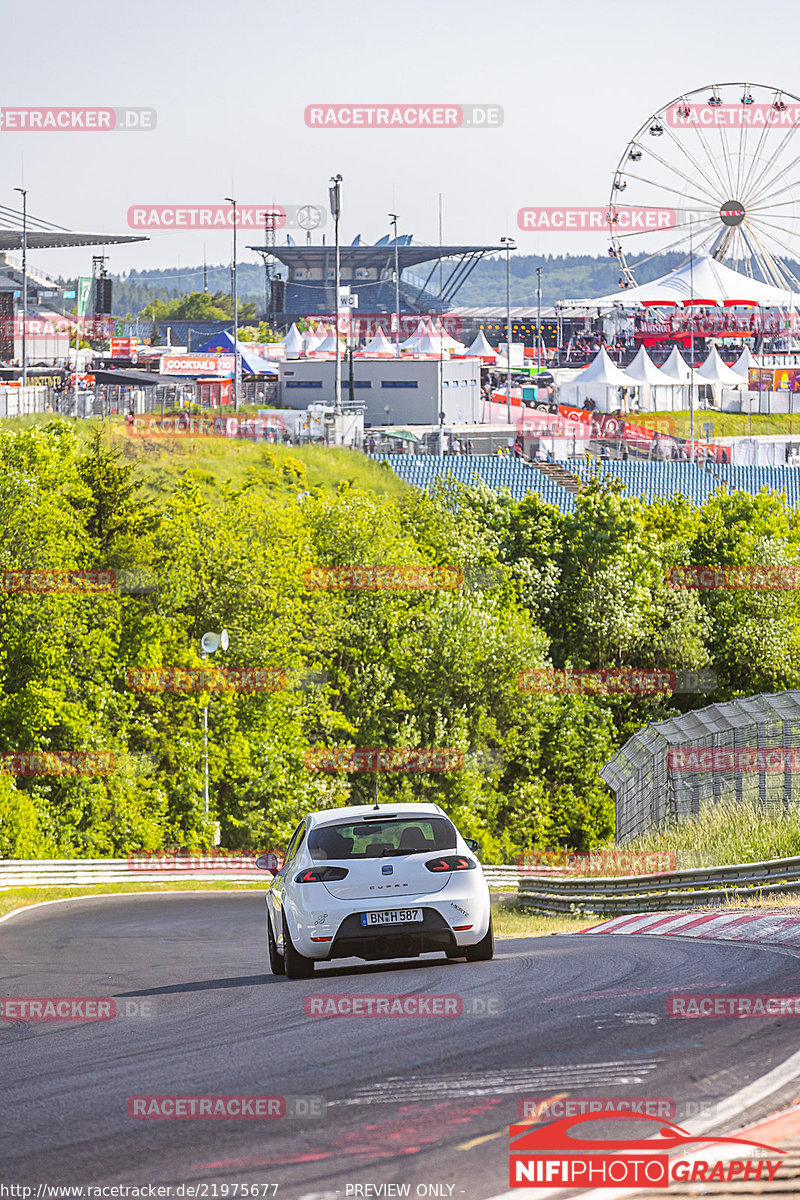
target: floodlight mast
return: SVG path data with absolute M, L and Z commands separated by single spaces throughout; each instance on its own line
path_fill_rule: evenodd
M 224 651 L 228 649 L 229 643 L 228 631 L 224 629 L 218 634 L 212 631 L 205 632 L 201 639 L 201 657 L 204 659 L 221 648 Z M 204 813 L 205 821 L 208 822 L 209 816 L 209 784 L 208 761 L 208 702 L 205 703 L 203 711 L 203 727 L 204 731 L 203 744 L 204 801 Z

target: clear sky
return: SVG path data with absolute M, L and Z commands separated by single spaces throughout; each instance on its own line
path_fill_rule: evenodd
M 518 208 L 528 205 L 604 205 L 616 163 L 630 138 L 652 112 L 683 92 L 714 82 L 750 80 L 800 91 L 787 50 L 800 34 L 800 5 L 794 0 L 755 5 L 744 0 L 673 0 L 665 5 L 633 0 L 574 0 L 525 3 L 508 0 L 419 0 L 277 5 L 269 0 L 139 0 L 132 6 L 86 1 L 40 0 L 14 7 L 13 28 L 6 8 L 2 88 L 3 106 L 148 106 L 158 110 L 157 129 L 145 133 L 0 132 L 0 203 L 14 206 L 16 186 L 27 186 L 31 213 L 75 229 L 127 233 L 127 209 L 133 204 L 216 203 L 233 194 L 243 203 L 326 204 L 329 175 L 343 175 L 342 237 L 375 240 L 388 231 L 388 211 L 400 213 L 400 229 L 428 242 L 438 241 L 438 195 L 443 193 L 444 241 L 489 244 L 509 232 L 528 253 L 604 252 L 608 240 L 601 234 L 520 233 L 515 222 Z M 303 115 L 309 103 L 400 102 L 499 103 L 505 112 L 501 129 L 357 130 L 309 129 Z M 196 264 L 230 259 L 229 232 L 154 232 L 149 243 L 110 250 L 110 270 Z M 31 252 L 30 263 L 54 274 L 90 273 L 91 250 Z M 260 261 L 244 248 L 239 259 Z

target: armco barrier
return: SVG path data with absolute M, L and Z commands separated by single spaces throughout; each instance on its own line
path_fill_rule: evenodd
M 192 870 L 176 868 L 157 871 L 131 867 L 127 859 L 90 859 L 28 860 L 0 859 L 0 891 L 13 887 L 77 887 L 97 883 L 163 882 L 177 880 L 226 880 L 232 883 L 257 881 L 260 877 L 266 884 L 270 876 L 254 866 L 232 869 L 223 867 Z M 482 869 L 490 886 L 516 888 L 520 880 L 520 873 L 517 867 L 508 865 L 496 866 L 487 865 Z
M 800 892 L 800 856 L 712 868 L 701 868 L 647 875 L 612 877 L 576 877 L 522 878 L 518 890 L 519 902 L 524 908 L 547 913 L 594 912 L 601 914 L 619 914 L 713 905 L 744 898 Z

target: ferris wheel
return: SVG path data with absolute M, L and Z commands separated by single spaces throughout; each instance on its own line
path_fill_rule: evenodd
M 748 83 L 724 83 L 685 92 L 651 116 L 631 138 L 614 172 L 607 216 L 611 238 L 609 253 L 619 259 L 622 287 L 636 285 L 635 271 L 651 258 L 672 251 L 708 255 L 739 272 L 781 288 L 800 290 L 800 98 L 780 88 Z

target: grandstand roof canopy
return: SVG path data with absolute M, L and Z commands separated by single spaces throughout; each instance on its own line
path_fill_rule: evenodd
M 389 263 L 394 263 L 396 251 L 400 270 L 442 258 L 456 258 L 475 255 L 479 256 L 504 250 L 503 245 L 489 246 L 450 245 L 440 247 L 421 244 L 398 245 L 396 250 L 392 242 L 378 245 L 352 245 L 340 246 L 340 261 L 343 267 L 381 269 Z M 336 247 L 332 242 L 321 245 L 255 245 L 248 248 L 270 255 L 289 267 L 322 270 L 329 266 Z

